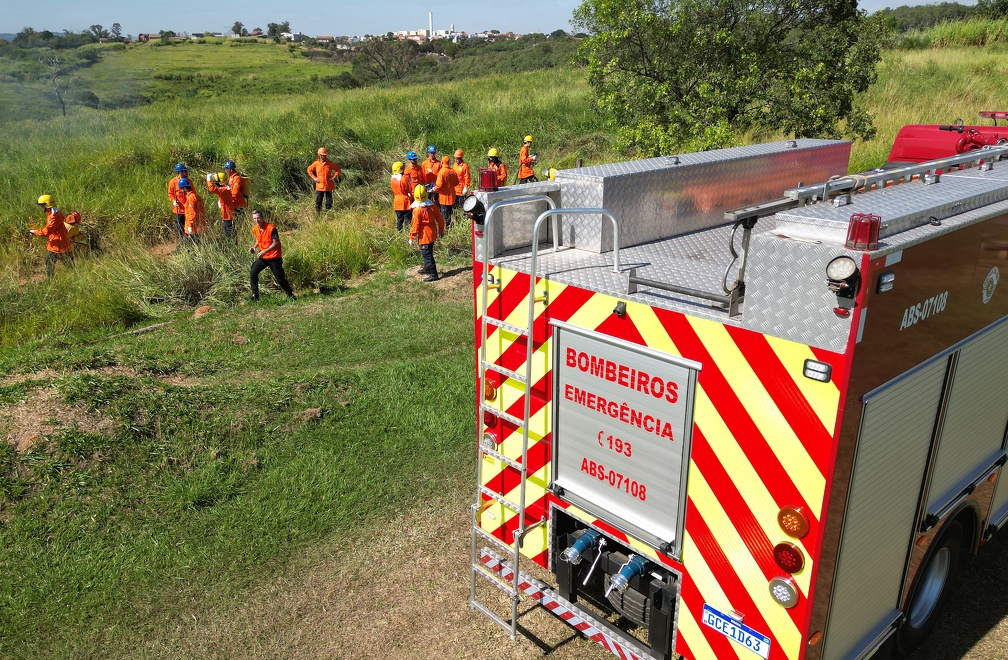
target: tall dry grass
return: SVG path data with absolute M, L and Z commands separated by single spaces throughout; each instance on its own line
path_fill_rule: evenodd
M 0 147 L 0 185 L 13 193 L 0 197 L 0 293 L 4 306 L 0 342 L 20 341 L 74 328 L 124 326 L 162 309 L 150 304 L 188 305 L 203 300 L 230 303 L 246 292 L 247 255 L 220 248 L 158 260 L 148 254 L 151 246 L 172 241 L 174 234 L 165 188 L 175 162 L 186 161 L 201 190 L 205 172 L 219 170 L 224 159 L 233 158 L 252 179 L 251 205 L 265 210 L 284 234 L 286 270 L 297 288 L 331 287 L 382 264 L 402 266 L 416 262 L 416 255 L 394 231 L 388 188 L 389 165 L 410 150 L 421 152 L 434 143 L 443 154 L 462 147 L 475 170 L 489 147 L 500 147 L 505 161 L 514 164 L 522 135 L 533 133 L 540 166 L 571 167 L 579 158 L 588 164 L 627 158 L 613 149 L 613 131 L 593 107 L 593 96 L 579 69 L 553 70 L 402 88 L 374 88 L 278 97 L 175 101 L 113 112 L 76 108 L 68 119 L 8 123 Z M 1008 94 L 1004 46 L 885 51 L 877 83 L 865 94 L 879 133 L 874 140 L 853 145 L 851 171 L 866 170 L 882 164 L 898 128 L 907 123 L 948 123 L 960 117 L 973 122 L 979 109 L 1000 109 Z M 41 264 L 40 241 L 27 239 L 23 229 L 42 224 L 34 199 L 41 193 L 53 193 L 62 207 L 82 212 L 86 230 L 99 236 L 106 257 L 83 256 L 73 271 L 58 271 L 52 282 L 35 283 Z M 304 171 L 319 146 L 325 146 L 344 172 L 335 194 L 336 210 L 315 220 L 310 181 Z M 109 310 L 68 322 L 59 312 L 37 313 L 28 301 L 47 295 L 55 311 L 70 306 L 77 290 L 110 291 Z M 460 228 L 441 241 L 442 258 L 468 253 L 468 234 Z M 218 218 L 212 195 L 206 194 L 210 219 Z M 781 136 L 750 136 L 754 139 L 774 139 Z

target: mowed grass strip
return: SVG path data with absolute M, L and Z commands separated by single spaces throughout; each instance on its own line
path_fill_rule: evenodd
M 0 494 L 0 657 L 134 657 L 148 631 L 160 629 L 193 603 L 224 599 L 283 570 L 288 558 L 319 539 L 373 525 L 443 491 L 445 478 L 469 478 L 472 472 L 472 368 L 471 301 L 449 289 L 433 289 L 386 274 L 344 296 L 242 307 L 229 313 L 176 322 L 148 334 L 102 341 L 91 348 L 101 366 L 64 371 L 5 387 L 2 404 L 21 415 L 71 410 L 74 418 L 54 417 L 49 431 L 25 451 L 0 453 L 0 470 L 14 486 Z M 54 366 L 75 349 L 69 346 L 48 353 Z

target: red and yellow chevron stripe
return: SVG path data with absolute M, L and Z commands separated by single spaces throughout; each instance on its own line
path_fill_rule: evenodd
M 540 279 L 536 291 L 546 291 L 547 302 L 535 307 L 533 375 L 527 493 L 528 523 L 548 515 L 551 447 L 552 343 L 548 321 L 554 319 L 701 363 L 694 408 L 693 438 L 688 477 L 686 527 L 681 566 L 575 507 L 557 501 L 567 512 L 606 531 L 652 559 L 683 573 L 677 652 L 692 659 L 750 657 L 752 653 L 700 622 L 705 602 L 720 611 L 742 613 L 746 625 L 772 638 L 770 659 L 800 657 L 810 613 L 811 586 L 817 566 L 819 534 L 840 401 L 843 357 L 799 344 L 728 325 L 628 301 L 625 319 L 612 314 L 618 299 L 573 286 Z M 490 267 L 501 288 L 488 294 L 487 315 L 520 327 L 527 325 L 529 276 L 499 267 Z M 802 593 L 797 607 L 785 610 L 769 595 L 769 580 L 784 574 L 772 560 L 773 545 L 786 540 L 796 543 L 807 559 L 804 568 L 792 577 Z M 487 360 L 519 374 L 525 370 L 526 338 L 498 328 L 487 336 Z M 514 501 L 518 500 L 519 473 L 502 462 L 484 458 L 484 485 Z M 495 502 L 484 507 L 480 526 L 509 543 L 517 524 L 516 515 Z M 785 506 L 800 506 L 810 513 L 810 533 L 795 542 L 778 527 L 777 514 Z M 496 404 L 517 418 L 523 416 L 524 386 L 502 379 Z M 548 558 L 548 531 L 544 524 L 523 544 L 523 553 L 545 566 Z M 832 363 L 834 382 L 822 383 L 805 378 L 801 373 L 806 358 Z M 513 460 L 520 460 L 522 433 L 504 423 L 500 451 Z M 476 312 L 482 310 L 481 288 L 476 286 Z M 480 346 L 481 318 L 477 318 L 477 351 Z

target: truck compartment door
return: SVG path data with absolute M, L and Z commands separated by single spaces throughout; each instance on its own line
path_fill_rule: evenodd
M 870 645 L 898 618 L 900 591 L 923 481 L 948 365 L 948 357 L 943 357 L 913 369 L 866 395 L 843 526 L 832 600 L 827 621 L 823 658 L 829 660 L 855 656 Z

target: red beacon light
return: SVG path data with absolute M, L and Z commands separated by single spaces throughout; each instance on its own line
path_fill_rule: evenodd
M 846 248 L 857 250 L 877 250 L 881 221 L 881 217 L 873 214 L 855 213 L 850 216 L 846 244 Z

